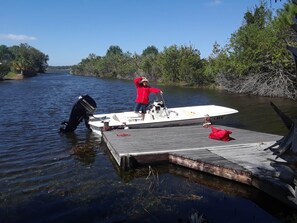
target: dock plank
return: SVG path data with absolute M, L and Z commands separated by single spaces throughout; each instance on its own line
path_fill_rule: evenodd
M 237 149 L 247 150 L 251 147 L 243 145 L 255 142 L 260 143 L 264 141 L 275 141 L 280 139 L 280 136 L 263 133 L 259 134 L 258 132 L 222 126 L 215 126 L 218 128 L 227 129 L 233 132 L 231 136 L 235 139 L 227 142 L 207 138 L 212 129 L 208 128 L 205 128 L 200 125 L 195 125 L 193 126 L 170 127 L 164 128 L 131 129 L 109 131 L 103 132 L 103 137 L 108 146 L 111 150 L 115 159 L 120 166 L 121 156 L 134 156 L 148 154 L 153 154 L 168 153 L 174 151 L 185 151 L 194 149 L 196 150 L 203 149 L 207 147 L 215 147 L 220 148 L 220 146 L 227 146 L 232 151 L 235 149 L 231 146 L 235 144 Z M 127 136 L 119 136 L 123 134 Z
M 228 142 L 207 138 L 212 129 L 203 127 L 200 125 L 187 126 L 160 128 L 134 129 L 121 129 L 103 132 L 103 138 L 118 165 L 124 169 L 131 166 L 131 160 L 134 159 L 139 163 L 149 164 L 155 161 L 165 161 L 196 170 L 205 172 L 232 180 L 251 185 L 292 206 L 297 206 L 297 200 L 287 198 L 293 195 L 289 190 L 290 186 L 274 176 L 276 171 L 271 164 L 271 160 L 275 160 L 276 156 L 272 151 L 266 149 L 282 138 L 282 136 L 223 126 L 215 126 L 218 128 L 232 131 L 231 137 L 235 139 Z M 278 157 L 278 162 L 287 162 Z
M 113 147 L 115 147 L 119 153 L 124 153 L 132 151 L 137 151 L 142 152 L 158 150 L 171 150 L 191 148 L 200 147 L 200 148 L 214 146 L 241 144 L 269 141 L 274 141 L 278 140 L 282 137 L 280 136 L 263 133 L 260 134 L 256 132 L 228 127 L 220 126 L 216 126 L 219 128 L 226 128 L 233 132 L 231 136 L 235 139 L 228 142 L 224 142 L 222 141 L 209 139 L 208 136 L 210 132 L 210 128 L 204 128 L 200 125 L 195 126 L 186 126 L 178 127 L 158 128 L 138 129 L 118 130 L 103 132 L 103 136 L 109 141 L 112 141 Z M 127 134 L 130 136 L 122 137 L 116 135 L 123 133 Z

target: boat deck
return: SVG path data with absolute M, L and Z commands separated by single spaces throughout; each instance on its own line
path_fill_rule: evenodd
M 297 201 L 292 195 L 290 185 L 277 177 L 277 170 L 270 164 L 275 161 L 276 157 L 271 150 L 264 150 L 279 140 L 282 136 L 258 132 L 223 126 L 215 126 L 216 128 L 225 129 L 232 131 L 231 137 L 234 139 L 228 142 L 207 138 L 212 129 L 203 127 L 199 125 L 194 126 L 185 126 L 177 127 L 157 128 L 117 130 L 103 132 L 103 138 L 113 157 L 119 166 L 123 169 L 131 168 L 136 164 L 144 164 L 148 165 L 157 162 L 167 162 L 204 172 L 246 184 L 253 186 L 290 205 L 296 207 Z M 279 157 L 276 162 L 286 163 L 287 162 Z

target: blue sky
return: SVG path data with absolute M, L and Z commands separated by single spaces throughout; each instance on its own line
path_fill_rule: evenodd
M 75 65 L 92 53 L 103 57 L 110 46 L 117 45 L 125 52 L 141 54 L 146 47 L 153 45 L 160 51 L 174 44 L 192 46 L 200 51 L 202 58 L 207 58 L 210 54 L 215 40 L 223 47 L 228 41 L 232 33 L 242 25 L 244 13 L 248 10 L 252 10 L 261 0 L 0 0 L 1 11 L 0 16 L 0 45 L 12 46 L 26 43 L 49 56 L 48 64 L 57 66 L 64 65 Z M 267 0 L 268 6 L 274 9 L 281 7 L 287 0 L 276 2 Z

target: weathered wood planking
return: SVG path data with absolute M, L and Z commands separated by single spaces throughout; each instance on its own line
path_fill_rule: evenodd
M 195 150 L 202 149 L 206 147 L 227 146 L 242 144 L 257 143 L 267 142 L 279 140 L 281 136 L 274 135 L 263 133 L 228 127 L 222 126 L 216 126 L 217 128 L 228 129 L 232 132 L 231 136 L 235 139 L 228 142 L 224 142 L 216 140 L 209 139 L 208 136 L 211 130 L 210 128 L 204 128 L 200 125 L 195 126 L 185 126 L 177 127 L 157 128 L 139 129 L 117 130 L 103 132 L 103 137 L 106 143 L 118 164 L 121 165 L 121 158 L 133 156 L 134 157 L 142 155 L 152 155 L 172 152 L 175 151 L 185 151 L 195 149 Z M 246 148 L 241 146 L 237 149 L 248 150 L 248 144 Z M 117 136 L 123 134 L 128 134 L 128 136 Z M 234 151 L 234 148 L 230 149 Z
M 235 139 L 227 142 L 207 138 L 212 129 L 198 126 L 190 126 L 159 128 L 116 130 L 103 132 L 103 137 L 111 153 L 118 164 L 122 169 L 130 168 L 133 160 L 135 160 L 139 163 L 149 164 L 158 161 L 165 161 L 197 170 L 205 172 L 232 180 L 251 185 L 292 206 L 296 207 L 296 201 L 291 199 L 290 185 L 276 177 L 276 170 L 271 165 L 271 160 L 275 160 L 276 156 L 269 150 L 264 150 L 282 138 L 281 136 L 222 126 L 215 127 L 232 131 L 231 136 Z M 286 163 L 286 161 L 279 158 L 278 162 Z

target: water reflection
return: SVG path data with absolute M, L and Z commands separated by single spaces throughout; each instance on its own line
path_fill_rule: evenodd
M 195 209 L 188 203 L 189 210 L 183 214 L 191 215 L 190 210 L 203 216 L 211 222 L 220 222 L 219 218 L 215 217 L 216 213 L 211 212 L 207 209 L 213 202 L 220 206 L 225 211 L 224 215 L 230 216 L 229 222 L 261 222 L 259 219 L 263 218 L 264 222 L 279 222 L 272 218 L 268 221 L 265 215 L 261 216 L 259 213 L 254 216 L 248 216 L 242 217 L 248 213 L 241 213 L 243 209 L 251 211 L 256 208 L 248 202 L 242 202 L 241 204 L 239 200 L 248 199 L 256 204 L 272 215 L 285 222 L 296 222 L 297 214 L 293 209 L 283 204 L 259 190 L 253 187 L 204 173 L 197 171 L 174 165 L 153 165 L 155 166 L 143 167 L 120 173 L 122 180 L 126 183 L 134 184 L 141 180 L 146 180 L 146 186 L 142 187 L 143 192 L 140 198 L 143 201 L 137 201 L 138 205 L 140 202 L 144 207 L 149 209 L 150 205 L 162 206 L 164 210 L 175 203 L 184 202 L 182 203 L 194 202 Z M 187 182 L 186 184 L 176 184 L 176 179 L 174 184 L 168 173 Z M 239 199 L 238 206 L 229 206 L 232 199 Z M 143 203 L 145 199 L 148 203 Z M 210 193 L 214 195 L 209 197 Z M 227 221 L 225 217 L 223 222 Z M 207 193 L 207 197 L 203 196 Z M 248 219 L 242 220 L 246 217 Z
M 74 156 L 77 160 L 81 162 L 85 165 L 90 165 L 94 163 L 95 162 L 96 154 L 96 149 L 98 149 L 98 144 L 100 144 L 101 140 L 96 138 L 97 137 L 94 138 L 93 134 L 90 132 L 85 132 L 85 134 L 80 135 L 76 135 L 78 134 L 74 132 L 72 133 L 65 133 L 67 134 L 60 133 L 61 137 L 65 137 L 67 140 L 69 145 L 71 146 L 69 150 L 70 150 L 69 153 Z

